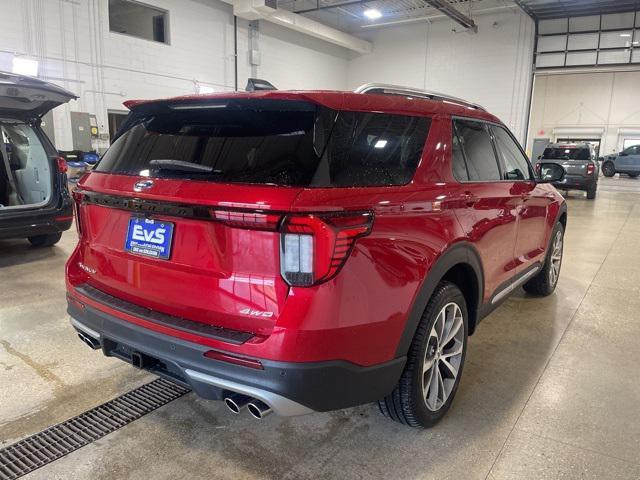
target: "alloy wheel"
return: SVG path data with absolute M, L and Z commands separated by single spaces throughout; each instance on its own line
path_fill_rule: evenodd
M 423 366 L 422 377 L 423 395 L 427 408 L 431 411 L 438 411 L 447 401 L 455 385 L 458 376 L 464 349 L 464 321 L 462 311 L 456 303 L 448 303 L 439 312 L 429 335 Z
M 555 236 L 553 243 L 550 261 L 549 278 L 550 283 L 553 287 L 557 281 L 559 276 L 562 259 L 563 247 L 563 238 L 562 231 L 558 231 Z

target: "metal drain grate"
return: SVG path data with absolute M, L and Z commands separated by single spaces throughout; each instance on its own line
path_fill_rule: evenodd
M 189 392 L 191 390 L 162 379 L 157 379 L 70 419 L 4 448 L 0 450 L 0 480 L 9 480 L 18 478 L 93 442 Z

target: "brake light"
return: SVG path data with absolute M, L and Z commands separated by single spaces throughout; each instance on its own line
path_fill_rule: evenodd
M 61 173 L 67 173 L 68 169 L 67 163 L 65 159 L 60 156 L 56 158 L 58 172 Z
M 370 233 L 373 221 L 373 215 L 369 212 L 349 215 L 293 215 L 285 218 L 281 230 L 281 274 L 288 284 L 294 286 L 311 286 L 328 280 L 335 276 L 344 264 L 352 249 L 356 239 Z
M 212 219 L 220 222 L 232 227 L 272 231 L 276 231 L 283 215 L 277 214 L 256 212 L 234 211 L 214 209 L 210 211 Z
M 82 229 L 81 214 L 80 207 L 84 198 L 84 194 L 80 191 L 76 189 L 72 190 L 72 194 L 74 201 L 74 210 L 76 229 L 79 237 L 82 237 Z
M 593 175 L 593 174 L 595 171 L 595 165 L 590 163 L 590 164 L 587 165 L 587 169 L 586 171 L 587 175 Z

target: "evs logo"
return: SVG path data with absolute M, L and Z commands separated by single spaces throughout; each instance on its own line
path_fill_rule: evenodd
M 160 245 L 164 244 L 165 239 L 166 228 L 158 228 L 152 231 L 148 231 L 143 229 L 142 225 L 134 225 L 133 228 L 131 238 L 138 241 L 148 242 Z

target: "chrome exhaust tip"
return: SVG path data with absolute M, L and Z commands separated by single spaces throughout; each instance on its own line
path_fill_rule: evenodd
M 224 402 L 227 407 L 231 412 L 235 414 L 239 414 L 248 404 L 254 400 L 252 398 L 242 394 L 236 393 L 224 398 Z
M 250 413 L 254 418 L 258 419 L 262 419 L 266 416 L 272 412 L 271 407 L 265 403 L 259 400 L 252 400 L 248 405 L 248 409 Z
M 100 345 L 99 341 L 83 333 L 79 332 L 78 331 L 78 336 L 80 340 L 94 350 L 100 349 Z

